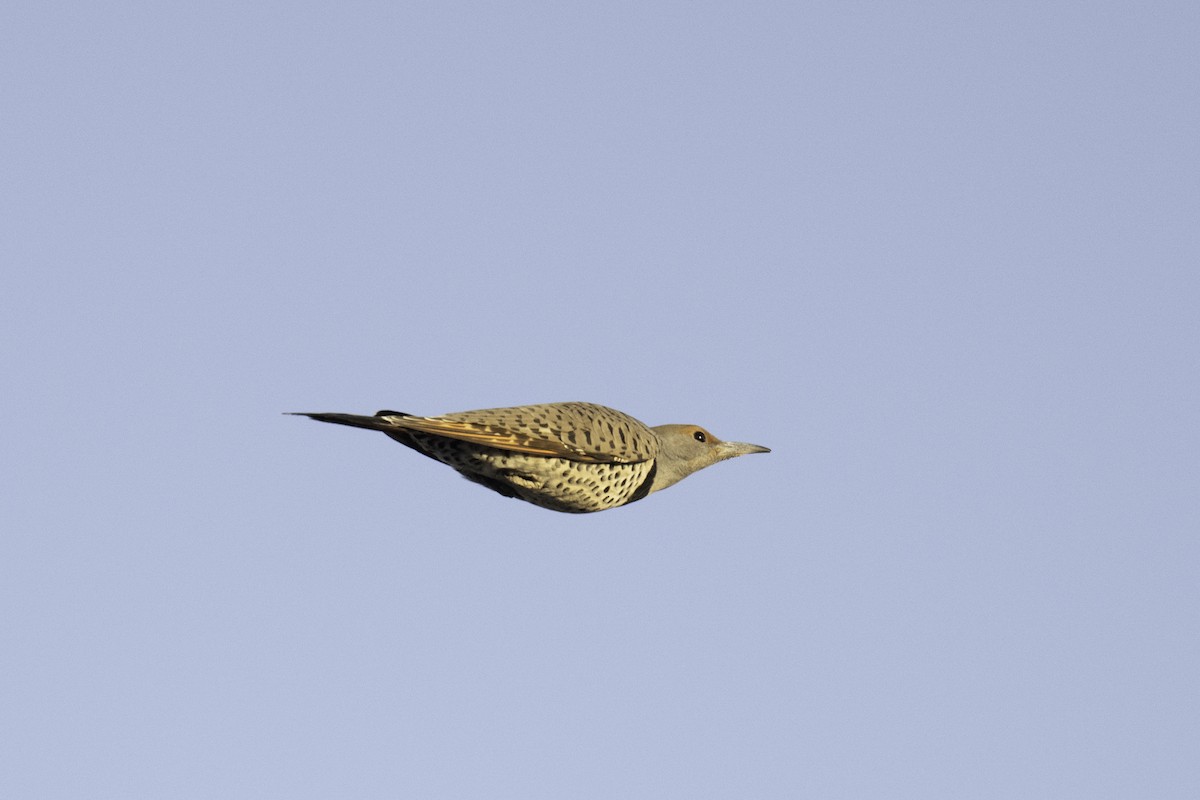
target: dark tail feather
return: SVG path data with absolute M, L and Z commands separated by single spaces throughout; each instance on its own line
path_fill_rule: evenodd
M 374 416 L 320 412 L 316 413 L 302 412 L 286 412 L 293 415 L 305 416 L 318 421 L 326 422 L 379 431 L 394 431 L 396 427 L 381 417 L 389 416 L 409 416 L 400 412 L 388 411 L 382 411 Z

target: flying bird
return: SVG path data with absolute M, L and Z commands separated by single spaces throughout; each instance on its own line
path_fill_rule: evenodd
M 765 446 L 721 440 L 697 425 L 674 424 L 651 427 L 618 410 L 591 403 L 567 402 L 467 411 L 426 418 L 384 409 L 372 416 L 337 413 L 299 413 L 319 421 L 381 431 L 394 440 L 459 471 L 465 478 L 500 493 L 544 508 L 567 513 L 588 513 L 626 505 L 674 484 L 693 473 L 718 462 L 746 454 L 771 452 Z

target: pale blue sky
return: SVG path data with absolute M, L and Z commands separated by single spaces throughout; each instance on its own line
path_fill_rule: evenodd
M 1200 12 L 1193 3 L 239 4 L 12 2 L 0 12 L 0 240 L 4 442 L 0 581 L 0 796 L 16 798 L 1194 798 L 1200 796 L 1200 274 Z M 572 399 L 608 403 L 653 424 L 691 421 L 775 452 L 719 465 L 630 507 L 588 516 L 561 515 L 495 496 L 378 435 L 281 416 L 281 411 L 444 411 Z

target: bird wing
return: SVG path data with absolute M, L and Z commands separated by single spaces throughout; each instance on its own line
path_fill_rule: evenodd
M 456 413 L 435 417 L 422 417 L 403 415 L 382 417 L 392 426 L 409 431 L 443 437 L 508 451 L 589 463 L 635 463 L 649 460 L 657 454 L 657 440 L 652 431 L 631 417 L 594 404 L 573 403 L 530 406 Z
M 416 417 L 408 416 L 388 421 L 397 427 L 416 432 L 449 438 L 498 449 L 541 456 L 596 463 L 606 463 L 623 460 L 616 456 L 602 453 L 590 453 L 568 442 L 544 437 L 531 432 L 500 428 L 490 425 L 431 417 Z

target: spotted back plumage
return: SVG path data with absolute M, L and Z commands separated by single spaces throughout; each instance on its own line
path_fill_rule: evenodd
M 581 402 L 565 402 L 459 412 L 432 417 L 416 417 L 405 415 L 395 421 L 398 427 L 514 451 L 591 463 L 637 463 L 651 460 L 658 454 L 658 439 L 650 428 L 631 416 L 606 406 Z

